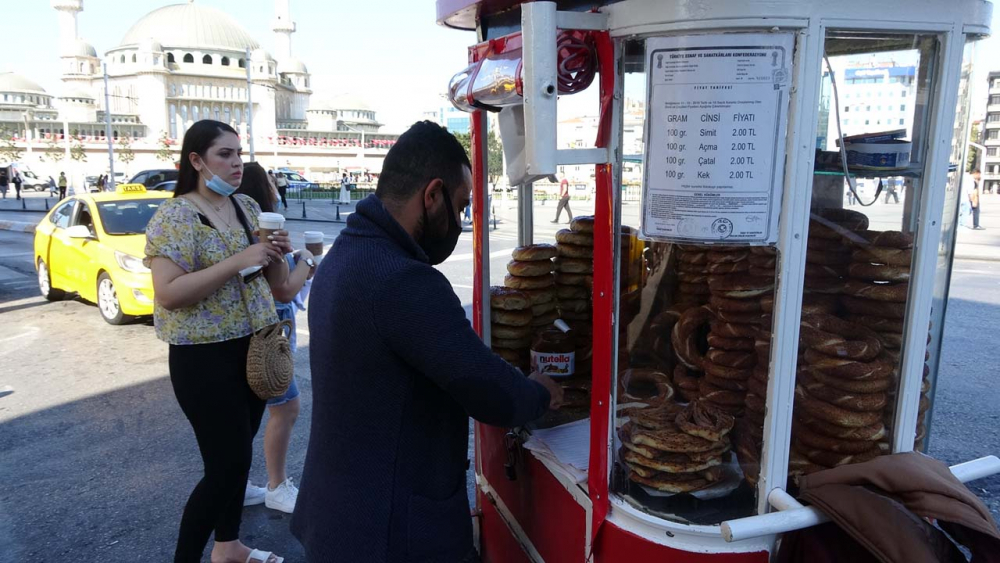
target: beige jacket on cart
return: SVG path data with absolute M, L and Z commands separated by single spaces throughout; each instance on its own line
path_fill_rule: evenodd
M 776 559 L 777 563 L 828 563 L 846 561 L 857 563 L 876 561 L 887 563 L 930 563 L 968 561 L 955 544 L 959 543 L 971 552 L 973 563 L 1000 563 L 1000 533 L 987 507 L 939 461 L 919 453 L 912 452 L 880 457 L 869 462 L 843 466 L 815 473 L 802 478 L 799 499 L 820 509 L 832 519 L 831 523 L 783 535 Z

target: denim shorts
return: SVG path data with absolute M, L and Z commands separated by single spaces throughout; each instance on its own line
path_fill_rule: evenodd
M 269 407 L 280 406 L 300 396 L 300 393 L 295 380 L 294 375 L 289 387 L 285 394 L 279 397 L 267 400 L 266 405 Z

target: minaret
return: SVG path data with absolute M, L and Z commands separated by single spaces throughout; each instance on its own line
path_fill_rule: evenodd
M 291 47 L 291 34 L 296 31 L 296 25 L 291 19 L 289 6 L 290 0 L 276 0 L 276 15 L 273 27 L 276 37 L 276 58 L 280 61 L 288 60 L 291 56 L 292 52 Z
M 78 37 L 77 28 L 77 14 L 83 10 L 83 0 L 51 0 L 51 6 L 59 12 L 59 36 L 61 48 L 61 54 L 66 54 Z

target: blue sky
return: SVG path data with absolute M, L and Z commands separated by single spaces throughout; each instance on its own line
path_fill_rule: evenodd
M 434 0 L 291 0 L 292 18 L 299 28 L 292 38 L 293 54 L 305 62 L 313 76 L 313 89 L 318 97 L 351 92 L 368 100 L 390 131 L 401 131 L 427 110 L 435 110 L 448 102 L 441 97 L 451 76 L 466 66 L 466 47 L 475 41 L 475 34 L 439 27 L 436 23 Z M 12 70 L 33 79 L 55 94 L 60 92 L 57 26 L 57 14 L 46 0 L 3 0 L 3 48 L 0 52 L 0 70 Z M 173 0 L 84 0 L 84 10 L 79 16 L 79 34 L 102 54 L 118 44 L 132 24 L 154 9 L 177 2 Z M 270 28 L 274 15 L 274 0 L 194 0 L 200 4 L 218 8 L 239 21 L 270 53 L 275 51 L 274 35 Z M 991 68 L 1000 68 L 994 57 L 1000 50 L 1000 37 L 996 36 L 979 45 L 976 69 L 985 85 L 985 74 Z M 584 113 L 596 105 L 596 96 L 578 96 L 560 109 L 562 115 Z M 994 16 L 994 32 L 1000 35 L 1000 8 Z

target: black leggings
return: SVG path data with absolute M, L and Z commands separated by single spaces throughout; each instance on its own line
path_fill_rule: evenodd
M 246 381 L 246 360 L 250 336 L 239 339 L 203 345 L 171 345 L 169 353 L 170 377 L 179 405 L 193 427 L 204 464 L 204 475 L 191 493 L 183 513 L 174 562 L 200 562 L 206 545 L 213 531 L 217 542 L 238 540 L 245 490 L 252 459 L 252 442 L 259 428 L 265 405 L 252 391 Z
M 283 206 L 287 209 L 288 207 L 286 196 L 287 191 L 287 187 L 278 187 L 281 202 Z

